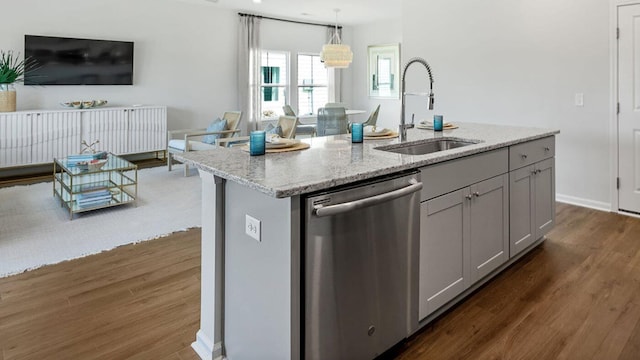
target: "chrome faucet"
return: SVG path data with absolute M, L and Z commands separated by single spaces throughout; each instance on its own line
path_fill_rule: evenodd
M 428 109 L 433 110 L 434 99 L 433 88 L 433 78 L 431 69 L 428 63 L 424 59 L 416 57 L 409 60 L 404 67 L 401 80 L 401 116 L 399 128 L 400 142 L 406 141 L 407 134 L 407 129 L 415 126 L 413 119 L 410 124 L 405 124 L 405 97 L 408 93 L 405 93 L 405 78 L 407 70 L 411 64 L 415 63 L 419 63 L 423 65 L 427 70 L 429 78 L 430 84 L 430 90 L 428 94 Z M 409 95 L 424 95 L 417 93 L 413 93 Z

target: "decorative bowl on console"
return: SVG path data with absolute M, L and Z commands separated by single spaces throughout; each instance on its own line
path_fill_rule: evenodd
M 105 105 L 109 102 L 106 100 L 89 100 L 87 101 L 69 101 L 60 103 L 61 106 L 66 107 L 78 109 L 84 109 L 93 108 Z

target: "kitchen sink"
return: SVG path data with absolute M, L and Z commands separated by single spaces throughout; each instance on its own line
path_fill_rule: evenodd
M 374 149 L 408 155 L 422 155 L 452 149 L 475 144 L 480 143 L 478 141 L 459 139 L 441 138 L 443 139 L 431 139 L 414 142 L 396 144 L 378 147 Z

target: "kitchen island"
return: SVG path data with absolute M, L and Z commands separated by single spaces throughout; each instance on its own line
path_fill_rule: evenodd
M 319 137 L 304 140 L 312 146 L 306 150 L 252 157 L 238 148 L 186 153 L 175 158 L 199 169 L 202 182 L 203 209 L 202 250 L 201 327 L 192 346 L 202 359 L 219 358 L 223 353 L 230 359 L 261 358 L 296 359 L 305 357 L 304 318 L 304 262 L 305 198 L 314 193 L 417 170 L 423 185 L 420 196 L 420 240 L 413 266 L 416 275 L 409 296 L 417 301 L 410 306 L 411 324 L 407 330 L 408 336 L 541 242 L 554 222 L 554 136 L 557 130 L 464 123 L 459 123 L 459 128 L 438 133 L 419 129 L 409 129 L 407 143 L 442 137 L 469 140 L 477 143 L 457 148 L 423 155 L 405 155 L 380 150 L 375 148 L 397 143 L 399 139 L 367 140 L 361 144 L 352 144 L 347 136 Z

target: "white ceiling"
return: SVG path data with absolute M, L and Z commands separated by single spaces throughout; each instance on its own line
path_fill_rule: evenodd
M 262 0 L 261 4 L 256 4 L 251 0 L 177 0 L 184 2 L 236 10 L 248 13 L 309 22 L 327 24 L 334 24 L 336 20 L 336 14 L 334 9 L 339 9 L 338 20 L 338 25 L 355 25 L 373 22 L 377 22 L 387 19 L 401 17 L 401 2 L 397 0 Z

